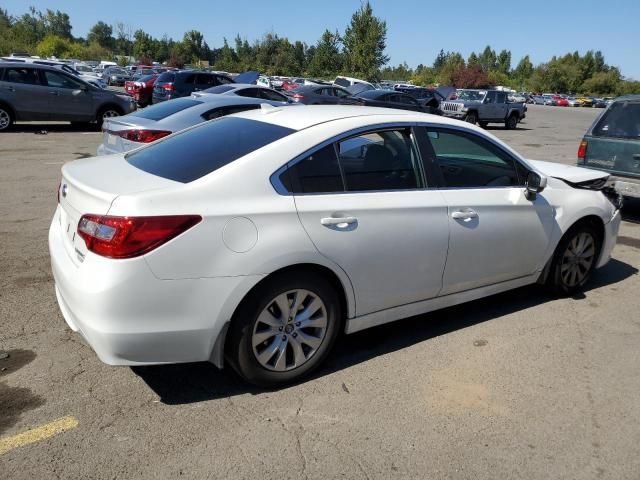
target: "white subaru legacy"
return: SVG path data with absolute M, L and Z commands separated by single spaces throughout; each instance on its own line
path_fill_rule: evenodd
M 297 108 L 268 107 L 206 122 L 129 153 L 79 160 L 63 166 L 58 206 L 50 228 L 49 243 L 58 302 L 68 325 L 85 339 L 103 361 L 114 366 L 210 361 L 221 368 L 227 361 L 247 381 L 266 386 L 291 382 L 310 372 L 326 358 L 337 336 L 538 282 L 566 295 L 581 290 L 594 271 L 608 262 L 620 224 L 619 206 L 603 172 L 525 159 L 495 137 L 470 124 L 421 113 L 354 106 L 308 106 Z

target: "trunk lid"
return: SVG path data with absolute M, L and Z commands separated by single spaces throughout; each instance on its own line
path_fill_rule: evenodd
M 86 246 L 81 237 L 77 235 L 77 228 L 80 218 L 85 214 L 107 215 L 112 203 L 118 196 L 131 194 L 173 186 L 175 182 L 149 174 L 129 164 L 123 155 L 110 155 L 80 160 L 66 164 L 62 169 L 62 176 L 59 194 L 60 210 L 60 225 L 64 238 L 65 249 L 76 265 L 82 262 L 87 252 Z
M 138 143 L 126 140 L 117 134 L 123 130 L 144 129 L 153 129 L 156 123 L 155 120 L 127 115 L 120 117 L 113 117 L 105 120 L 102 127 L 102 142 L 106 153 L 123 153 L 143 145 L 143 143 Z

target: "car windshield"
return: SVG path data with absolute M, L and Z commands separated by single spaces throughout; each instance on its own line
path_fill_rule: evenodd
M 124 69 L 112 68 L 110 69 L 109 70 L 109 74 L 114 75 L 126 75 L 128 74 Z
M 196 105 L 204 103 L 203 102 L 189 98 L 180 98 L 169 101 L 159 103 L 137 111 L 133 114 L 131 116 L 157 121 Z
M 482 101 L 486 95 L 487 91 L 483 90 L 462 90 L 458 92 L 458 100 L 477 101 Z
M 235 87 L 231 85 L 221 85 L 213 87 L 203 90 L 207 93 L 217 94 L 221 94 L 234 89 Z
M 76 65 L 75 69 L 79 72 L 91 72 L 92 74 L 93 70 L 89 67 L 84 65 Z
M 182 183 L 187 183 L 200 178 L 248 154 L 295 132 L 295 130 L 272 124 L 243 118 L 223 117 L 200 125 L 131 153 L 126 156 L 126 160 L 132 165 L 148 173 Z M 167 104 L 179 101 L 171 100 Z

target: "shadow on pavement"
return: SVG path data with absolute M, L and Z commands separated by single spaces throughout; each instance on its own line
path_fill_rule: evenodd
M 321 377 L 369 360 L 445 334 L 543 304 L 556 299 L 539 286 L 528 286 L 472 302 L 377 327 L 340 338 L 337 345 L 325 363 L 311 378 Z M 259 394 L 265 391 L 245 383 L 235 375 L 230 367 L 220 371 L 210 363 L 200 363 L 142 367 L 132 367 L 133 371 L 158 395 L 163 403 L 172 405 L 185 404 L 222 398 L 248 393 Z M 613 258 L 608 264 L 597 272 L 588 286 L 587 291 L 620 282 L 637 273 L 639 269 Z
M 622 210 L 622 216 L 623 220 L 628 222 L 635 223 L 640 223 L 640 199 L 634 198 L 624 198 L 624 204 Z
M 30 123 L 32 122 L 23 124 L 19 123 L 14 124 L 7 133 L 26 133 L 41 134 L 45 135 L 51 133 L 85 132 L 91 132 L 96 133 L 100 131 L 95 124 L 85 124 L 73 125 L 69 123 Z M 40 132 L 47 132 L 44 134 Z

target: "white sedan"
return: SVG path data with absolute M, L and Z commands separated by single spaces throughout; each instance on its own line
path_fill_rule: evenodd
M 616 199 L 605 186 L 606 173 L 526 159 L 487 132 L 470 124 L 426 114 L 355 106 L 307 106 L 298 108 L 267 107 L 206 122 L 129 153 L 74 161 L 63 166 L 58 206 L 48 236 L 58 303 L 69 326 L 82 335 L 103 361 L 114 366 L 209 361 L 220 367 L 229 362 L 245 380 L 261 385 L 276 385 L 294 381 L 313 370 L 325 359 L 340 332 L 352 332 L 538 282 L 545 283 L 563 295 L 582 289 L 594 270 L 609 261 L 621 219 Z

